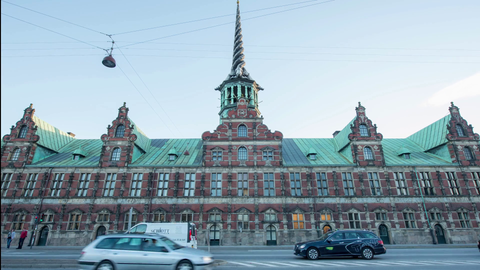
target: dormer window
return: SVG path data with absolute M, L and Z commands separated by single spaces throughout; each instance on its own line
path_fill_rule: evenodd
M 365 160 L 374 160 L 373 152 L 372 151 L 370 147 L 365 147 L 364 150 L 364 156 Z
M 473 155 L 469 147 L 464 147 L 463 152 L 464 150 L 464 155 L 466 160 L 473 160 Z
M 317 152 L 314 148 L 310 148 L 308 152 L 307 153 L 307 157 L 311 160 L 316 160 L 317 158 Z
M 20 131 L 18 137 L 19 138 L 25 138 L 28 130 L 27 126 L 23 126 Z
M 361 124 L 359 127 L 360 132 L 360 136 L 364 137 L 368 137 L 369 136 L 367 126 L 365 124 Z
M 463 128 L 460 124 L 457 124 L 456 126 L 456 130 L 459 137 L 465 137 L 465 134 Z
M 169 157 L 169 161 L 174 161 L 176 158 L 176 156 L 172 154 L 170 154 Z
M 405 153 L 404 155 L 403 153 L 404 158 L 406 159 L 410 159 L 410 154 L 409 153 Z
M 316 154 L 310 154 L 309 156 L 310 160 L 316 160 L 317 156 Z
M 124 136 L 125 130 L 125 126 L 123 125 L 118 125 L 118 126 L 115 132 L 115 137 L 118 138 L 123 138 Z
M 80 160 L 81 158 L 81 156 L 76 154 L 73 155 L 73 160 L 76 161 Z
M 117 147 L 118 148 L 115 148 L 112 152 L 111 161 L 118 161 L 120 160 L 121 150 L 121 149 Z
M 238 130 L 238 137 L 247 137 L 247 127 L 244 125 L 239 125 Z
M 176 158 L 179 156 L 178 152 L 177 152 L 175 147 L 173 147 L 168 153 L 169 157 L 169 161 L 173 161 L 177 159 Z

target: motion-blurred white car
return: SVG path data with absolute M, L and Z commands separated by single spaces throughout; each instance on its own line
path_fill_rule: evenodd
M 212 265 L 214 261 L 211 253 L 196 249 L 185 247 L 178 244 L 166 237 L 158 234 L 118 234 L 116 235 L 108 235 L 102 236 L 97 239 L 84 248 L 78 261 L 80 269 L 111 270 L 138 269 L 150 269 L 189 270 L 204 270 L 213 269 Z

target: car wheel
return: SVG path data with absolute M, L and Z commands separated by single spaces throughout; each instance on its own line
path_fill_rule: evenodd
M 102 261 L 101 264 L 100 262 L 96 268 L 96 270 L 114 270 L 114 267 L 112 263 L 108 261 Z
M 372 249 L 368 247 L 364 247 L 366 248 L 363 248 L 361 252 L 362 256 L 364 259 L 369 260 L 373 259 L 374 255 L 374 253 Z
M 319 253 L 317 249 L 315 248 L 309 248 L 307 251 L 307 259 L 314 260 L 318 259 L 319 257 Z
M 191 262 L 187 260 L 183 260 L 179 262 L 176 268 L 176 270 L 193 270 L 193 266 Z

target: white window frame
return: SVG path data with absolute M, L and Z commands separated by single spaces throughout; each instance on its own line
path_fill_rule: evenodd
M 263 177 L 264 183 L 264 196 L 273 197 L 276 195 L 275 192 L 275 181 L 274 177 L 275 177 L 274 173 L 264 173 L 264 179 Z
M 292 215 L 292 219 L 293 229 L 305 229 L 305 223 L 304 214 L 302 213 L 293 213 Z
M 353 181 L 352 173 L 350 172 L 342 172 L 342 176 L 344 191 L 344 195 L 347 196 L 355 196 L 355 187 Z
M 360 213 L 356 212 L 351 212 L 349 213 L 348 214 L 349 228 L 354 229 L 359 229 L 361 228 L 361 224 Z
M 397 195 L 403 195 L 401 196 L 409 195 L 408 188 L 408 186 L 403 172 L 394 172 L 393 174 L 396 185 L 397 193 Z
M 105 197 L 109 197 L 114 196 L 115 187 L 117 175 L 116 173 L 107 173 L 106 178 L 104 182 L 104 188 L 103 196 Z
M 211 176 L 212 177 L 211 182 L 211 196 L 214 197 L 221 197 L 222 195 L 222 174 L 220 173 L 212 173 Z
M 80 176 L 79 183 L 77 191 L 77 196 L 86 197 L 89 189 L 89 185 L 91 178 L 91 173 L 82 173 Z
M 34 193 L 35 189 L 39 174 L 37 173 L 30 173 L 25 181 L 25 183 L 23 191 L 23 196 L 26 197 L 32 197 Z
M 166 197 L 168 194 L 169 176 L 171 174 L 167 173 L 159 173 L 159 177 L 157 189 L 157 196 Z
M 374 196 L 378 196 L 382 195 L 381 189 L 382 190 L 381 184 L 377 172 L 369 172 L 367 173 L 369 180 L 369 182 L 371 190 L 371 194 Z
M 143 178 L 143 173 L 133 173 L 132 179 L 131 181 L 130 196 L 135 197 L 140 197 L 141 195 L 142 186 Z
M 196 174 L 194 173 L 185 173 L 185 179 L 184 192 L 184 196 L 189 196 L 191 197 L 195 195 L 194 193 L 195 191 L 195 182 Z
M 54 176 L 54 178 L 50 187 L 50 196 L 55 197 L 61 196 L 60 195 L 60 191 L 61 193 L 62 186 L 64 179 L 65 174 L 63 173 L 56 173 Z
M 248 173 L 237 173 L 238 180 L 237 181 L 237 188 L 238 194 L 236 194 L 240 197 L 241 196 L 248 196 L 249 189 L 248 178 Z
M 299 172 L 292 172 L 294 173 L 290 173 L 290 180 L 291 196 L 302 196 L 301 177 L 301 173 Z

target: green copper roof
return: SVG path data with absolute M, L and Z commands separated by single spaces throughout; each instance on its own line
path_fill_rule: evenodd
M 284 165 L 287 166 L 296 166 L 301 165 L 306 166 L 319 165 L 323 165 L 327 166 L 332 165 L 352 165 L 352 163 L 342 155 L 335 151 L 336 146 L 334 139 L 309 139 L 284 139 L 282 145 Z M 315 160 L 312 160 L 306 157 L 305 153 L 306 153 L 311 149 L 317 152 L 317 156 Z
M 128 117 L 129 121 L 130 119 L 131 125 L 134 125 L 133 135 L 134 133 L 137 137 L 137 139 L 135 142 L 136 145 L 141 148 L 144 152 L 148 151 L 148 149 L 150 146 L 150 140 L 140 128 L 129 118 Z
M 336 151 L 340 151 L 350 143 L 350 141 L 348 138 L 349 134 L 353 131 L 351 131 L 351 126 L 355 120 L 357 118 L 355 117 L 334 137 L 334 140 L 337 146 Z
M 84 156 L 84 157 L 88 155 L 88 154 L 82 147 L 81 145 L 80 147 L 76 149 L 73 153 L 75 155 L 79 155 Z
M 402 146 L 400 149 L 398 149 L 396 153 L 398 154 L 396 155 L 402 155 L 407 153 L 411 153 L 411 150 L 410 150 L 403 145 Z
M 40 137 L 38 144 L 44 147 L 58 152 L 60 148 L 71 142 L 75 139 L 65 132 L 58 129 L 49 124 L 37 117 L 33 115 L 32 119 L 35 123 L 37 127 L 36 135 L 39 135 Z
M 140 157 L 133 163 L 129 166 L 202 166 L 202 139 L 152 139 L 150 147 L 148 152 Z M 169 154 L 174 148 L 178 156 L 175 160 L 171 161 L 169 159 Z M 184 153 L 188 151 L 187 155 Z
M 420 147 L 416 144 L 408 139 L 383 139 L 382 142 L 383 149 L 385 160 L 387 166 L 400 166 L 433 165 L 451 165 L 450 161 L 446 160 L 441 156 L 426 152 Z M 409 149 L 410 159 L 406 159 L 404 155 L 398 156 L 398 149 L 401 149 L 403 147 Z
M 414 142 L 421 147 L 426 151 L 448 142 L 446 136 L 448 132 L 447 125 L 451 118 L 450 114 L 446 116 L 428 126 L 406 138 Z
M 40 160 L 35 162 L 35 160 L 37 157 L 37 153 L 35 154 L 34 161 L 31 165 L 36 166 L 84 166 L 89 167 L 93 166 L 97 167 L 99 164 L 99 160 L 103 143 L 100 139 L 76 139 L 71 142 L 58 150 L 58 154 L 50 155 Z M 73 160 L 73 155 L 79 148 L 83 149 L 85 156 L 77 160 Z

